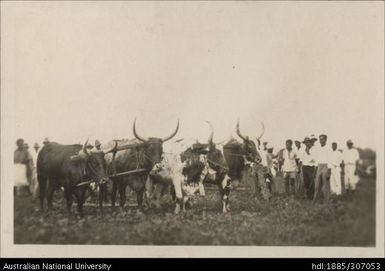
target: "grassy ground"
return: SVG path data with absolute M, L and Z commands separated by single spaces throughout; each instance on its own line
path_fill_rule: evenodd
M 375 179 L 363 179 L 358 185 L 356 193 L 353 197 L 344 197 L 333 200 L 329 206 L 317 205 L 313 206 L 307 201 L 286 198 L 281 196 L 276 196 L 269 202 L 258 201 L 253 200 L 247 189 L 243 191 L 236 191 L 231 195 L 232 211 L 224 215 L 220 213 L 220 206 L 218 194 L 215 190 L 209 190 L 205 198 L 199 198 L 193 209 L 179 215 L 173 215 L 173 204 L 168 196 L 163 200 L 161 209 L 151 209 L 145 215 L 137 213 L 135 207 L 127 206 L 123 212 L 118 208 L 112 211 L 110 206 L 105 208 L 104 214 L 100 214 L 97 208 L 93 206 L 86 206 L 85 211 L 86 216 L 81 219 L 74 215 L 69 220 L 60 192 L 56 194 L 55 210 L 50 213 L 41 213 L 37 211 L 38 203 L 29 197 L 23 196 L 16 197 L 14 208 L 15 212 L 14 221 L 15 236 L 14 240 L 16 244 L 116 244 L 139 245 L 246 245 L 271 246 L 375 246 Z

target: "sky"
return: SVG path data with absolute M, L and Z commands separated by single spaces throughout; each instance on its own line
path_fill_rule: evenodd
M 214 141 L 224 141 L 235 135 L 235 127 L 238 117 L 242 133 L 253 138 L 260 134 L 262 121 L 265 127 L 264 141 L 268 141 L 277 149 L 283 147 L 286 139 L 303 139 L 306 135 L 325 133 L 342 146 L 347 139 L 352 139 L 357 146 L 376 148 L 377 119 L 383 120 L 384 52 L 384 2 L 257 2 L 251 1 L 199 2 L 131 2 L 75 1 L 53 2 L 15 2 L 1 2 L 2 52 L 2 105 L 7 104 L 1 116 L 12 120 L 14 141 L 21 136 L 31 145 L 46 138 L 65 144 L 84 142 L 88 138 L 104 142 L 118 138 L 132 138 L 132 124 L 136 116 L 138 133 L 148 137 L 164 137 L 172 133 L 179 118 L 180 128 L 177 138 L 206 140 L 209 134 L 209 127 L 204 121 L 209 120 L 215 128 Z

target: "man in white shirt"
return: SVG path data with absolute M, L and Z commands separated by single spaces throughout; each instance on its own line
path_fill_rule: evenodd
M 287 140 L 286 141 L 286 148 L 284 149 L 282 153 L 283 165 L 282 167 L 284 180 L 285 184 L 285 188 L 287 196 L 294 195 L 295 195 L 296 191 L 295 191 L 297 176 L 297 156 L 296 152 L 292 149 L 293 141 L 289 139 Z
M 359 154 L 356 148 L 353 148 L 353 142 L 349 139 L 347 142 L 347 148 L 344 152 L 343 158 L 344 168 L 345 172 L 344 179 L 345 188 L 347 192 L 354 191 L 356 187 L 358 180 L 357 168 L 359 160 Z
M 302 149 L 301 148 L 301 142 L 299 140 L 295 140 L 295 143 L 297 155 Z
M 327 139 L 327 135 L 321 134 L 319 137 L 320 146 L 315 149 L 315 157 L 317 164 L 316 176 L 314 181 L 315 187 L 313 202 L 314 204 L 319 199 L 321 192 L 323 196 L 324 203 L 328 203 L 330 196 L 330 177 L 331 173 L 330 156 L 331 151 L 330 148 L 326 146 Z
M 35 143 L 33 147 L 34 150 L 31 152 L 33 163 L 33 167 L 31 183 L 31 187 L 30 187 L 33 198 L 37 198 L 36 197 L 38 193 L 38 189 L 37 172 L 36 168 L 37 164 L 37 157 L 40 150 L 40 147 L 38 143 Z
M 333 141 L 332 145 L 331 160 L 330 158 L 331 168 L 331 172 L 330 183 L 331 193 L 337 195 L 341 195 L 342 191 L 341 180 L 341 168 L 340 166 L 342 162 L 342 157 L 341 153 L 337 150 L 337 143 Z
M 314 195 L 314 178 L 316 167 L 317 165 L 313 154 L 313 150 L 312 148 L 314 144 L 314 142 L 318 140 L 316 139 L 312 139 L 309 137 L 304 137 L 306 138 L 302 141 L 305 146 L 299 154 L 300 163 L 301 171 L 300 170 L 301 177 L 303 184 L 305 195 L 307 199 L 312 200 Z
M 261 163 L 265 168 L 267 165 L 267 150 L 268 142 L 263 142 L 263 148 L 260 150 L 259 151 L 261 158 Z

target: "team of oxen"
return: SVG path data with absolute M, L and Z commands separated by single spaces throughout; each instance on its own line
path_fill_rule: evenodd
M 170 191 L 175 202 L 175 213 L 178 213 L 185 208 L 186 203 L 192 195 L 198 192 L 202 193 L 202 185 L 209 183 L 216 185 L 220 193 L 222 204 L 222 211 L 227 213 L 230 209 L 229 200 L 230 191 L 236 188 L 242 179 L 244 173 L 248 171 L 251 164 L 261 160 L 255 143 L 240 132 L 238 120 L 235 131 L 242 141 L 231 139 L 223 145 L 223 152 L 213 140 L 214 130 L 210 122 L 210 135 L 207 143 L 196 142 L 187 147 L 179 153 L 163 152 L 163 143 L 175 137 L 179 129 L 179 120 L 173 133 L 164 138 L 144 137 L 138 134 L 136 130 L 136 120 L 133 125 L 133 134 L 135 138 L 130 140 L 113 140 L 105 144 L 100 151 L 87 149 L 88 140 L 84 145 L 63 145 L 53 142 L 46 144 L 39 153 L 37 160 L 37 176 L 40 190 L 39 194 L 41 210 L 44 210 L 44 201 L 47 200 L 48 209 L 52 208 L 54 191 L 63 188 L 68 210 L 70 212 L 73 200 L 76 199 L 79 214 L 83 216 L 83 206 L 90 186 L 96 186 L 99 191 L 99 206 L 101 210 L 107 195 L 107 185 L 112 183 L 111 202 L 114 208 L 118 192 L 120 206 L 124 207 L 126 199 L 126 189 L 128 185 L 136 193 L 139 210 L 143 210 L 144 201 L 148 202 L 152 199 L 158 202 L 161 195 L 171 187 Z M 183 140 L 178 140 L 172 144 L 177 144 Z

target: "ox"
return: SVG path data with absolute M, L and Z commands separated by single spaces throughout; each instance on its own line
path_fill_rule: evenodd
M 112 174 L 130 171 L 134 171 L 137 169 L 142 169 L 145 171 L 130 174 L 111 177 L 113 183 L 111 199 L 112 207 L 116 206 L 115 205 L 117 191 L 119 191 L 120 205 L 123 209 L 126 199 L 126 192 L 127 184 L 137 195 L 137 200 L 140 211 L 143 211 L 143 198 L 148 177 L 149 172 L 153 169 L 155 165 L 161 162 L 163 151 L 163 143 L 173 138 L 177 134 L 179 127 L 179 120 L 173 133 L 164 138 L 148 138 L 139 136 L 136 130 L 136 120 L 134 120 L 133 127 L 133 133 L 136 139 L 130 140 L 122 140 L 118 141 L 117 152 L 109 155 L 105 157 L 109 171 L 113 173 Z
M 198 183 L 201 185 L 199 194 L 204 195 L 203 183 L 217 185 L 219 190 L 223 206 L 222 207 L 222 212 L 225 213 L 229 211 L 229 196 L 231 188 L 232 188 L 229 176 L 227 175 L 228 171 L 228 168 L 222 152 L 218 149 L 213 141 L 214 130 L 210 122 L 206 122 L 210 125 L 211 131 L 207 144 L 203 144 L 198 142 L 194 144 L 181 154 L 181 160 L 185 162 L 186 164 L 183 172 L 186 177 L 187 183 Z
M 41 150 L 38 155 L 37 162 L 37 176 L 39 185 L 41 210 L 44 210 L 44 200 L 47 196 L 47 204 L 49 209 L 52 209 L 54 191 L 63 187 L 67 204 L 69 214 L 72 206 L 73 193 L 77 200 L 77 206 L 79 214 L 83 217 L 83 206 L 85 199 L 85 193 L 88 186 L 76 186 L 86 179 L 92 179 L 98 183 L 104 182 L 108 180 L 105 169 L 106 165 L 104 159 L 104 155 L 113 150 L 112 149 L 103 151 L 91 152 L 86 149 L 88 139 L 82 148 L 81 144 L 71 145 L 63 145 L 53 142 L 47 143 Z
M 236 126 L 236 134 L 244 141 L 240 143 L 234 139 L 232 139 L 223 146 L 223 151 L 225 159 L 229 168 L 229 176 L 232 180 L 233 183 L 238 182 L 242 180 L 246 172 L 251 171 L 251 187 L 255 196 L 257 193 L 257 185 L 259 189 L 260 188 L 263 195 L 266 200 L 271 196 L 266 192 L 265 174 L 263 166 L 261 164 L 261 157 L 254 142 L 250 140 L 248 136 L 244 136 L 240 131 L 239 124 L 239 119 Z M 257 139 L 258 143 L 264 132 L 264 127 L 262 123 L 262 133 Z
M 175 215 L 179 213 L 181 209 L 185 210 L 185 204 L 189 196 L 190 196 L 196 191 L 191 191 L 185 182 L 185 178 L 183 174 L 183 169 L 185 165 L 178 154 L 169 153 L 165 153 L 163 156 L 162 162 L 154 166 L 149 175 L 152 181 L 156 186 L 154 194 L 154 197 L 159 206 L 159 200 L 161 196 L 168 187 L 172 184 L 171 189 L 172 196 L 175 201 L 176 205 L 174 211 Z M 153 187 L 148 187 L 147 192 L 151 192 Z

